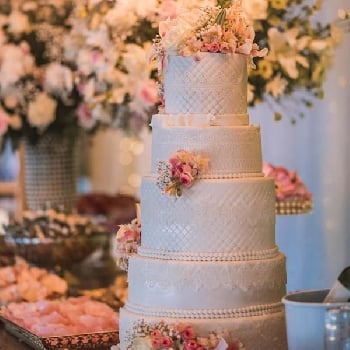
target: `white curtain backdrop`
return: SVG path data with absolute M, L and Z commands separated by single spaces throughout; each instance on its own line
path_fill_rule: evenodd
M 276 234 L 277 244 L 287 257 L 288 290 L 329 288 L 341 270 L 350 264 L 350 100 L 350 67 L 349 63 L 350 45 L 350 34 L 346 34 L 342 46 L 337 50 L 333 68 L 328 72 L 324 100 L 317 102 L 314 109 L 309 112 L 303 120 L 298 121 L 296 125 L 291 125 L 287 119 L 278 123 L 273 121 L 269 110 L 259 107 L 250 111 L 251 121 L 261 125 L 264 160 L 276 165 L 282 165 L 291 170 L 296 170 L 314 196 L 314 209 L 312 214 L 296 216 L 277 216 Z M 321 19 L 330 21 L 335 18 L 337 9 L 350 7 L 350 0 L 327 0 L 324 5 Z

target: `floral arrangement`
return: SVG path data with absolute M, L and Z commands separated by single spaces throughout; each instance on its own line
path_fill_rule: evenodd
M 221 335 L 215 332 L 211 332 L 206 336 L 202 337 L 197 335 L 192 325 L 179 323 L 175 324 L 167 324 L 163 321 L 153 324 L 147 324 L 142 320 L 134 326 L 132 333 L 130 336 L 130 345 L 128 346 L 128 350 L 137 350 L 141 349 L 148 350 L 161 350 L 165 349 L 182 350 L 224 350 L 228 349 L 233 350 L 244 350 L 242 343 L 238 341 L 229 345 Z
M 199 52 L 230 53 L 237 53 L 246 55 L 249 57 L 262 57 L 266 55 L 267 49 L 259 51 L 259 47 L 254 41 L 255 34 L 252 26 L 248 25 L 245 19 L 245 15 L 241 4 L 241 0 L 233 0 L 230 7 L 213 6 L 209 7 L 200 7 L 192 11 L 180 13 L 175 19 L 168 19 L 159 23 L 159 36 L 155 41 L 155 51 L 162 57 L 167 54 L 186 56 L 195 56 Z
M 74 113 L 79 101 L 79 97 L 76 90 L 71 65 L 64 59 L 62 43 L 64 36 L 69 30 L 68 18 L 72 12 L 74 5 L 74 1 L 64 0 L 41 1 L 19 0 L 15 1 L 0 0 L 0 135 L 3 145 L 7 139 L 11 139 L 14 149 L 23 137 L 35 144 L 43 134 L 52 132 L 62 136 L 72 137 L 76 135 L 78 123 Z
M 178 150 L 172 155 L 168 161 L 159 161 L 157 168 L 158 177 L 157 178 L 157 186 L 166 194 L 170 196 L 179 197 L 182 195 L 183 187 L 188 188 L 192 186 L 195 180 L 199 177 L 200 173 L 208 168 L 209 163 L 209 159 L 200 155 L 183 150 Z
M 66 58 L 76 62 L 76 71 L 80 95 L 83 100 L 78 109 L 80 119 L 86 128 L 93 129 L 98 121 L 105 120 L 112 123 L 114 127 L 119 128 L 133 135 L 137 135 L 150 120 L 152 114 L 156 113 L 159 102 L 157 78 L 157 68 L 155 62 L 151 62 L 148 57 L 152 43 L 158 32 L 158 23 L 168 18 L 176 18 L 183 8 L 190 9 L 198 7 L 198 0 L 147 0 L 142 2 L 134 0 L 78 0 L 71 20 L 72 28 L 70 34 L 65 40 Z M 213 4 L 216 0 L 201 0 L 202 5 Z
M 311 193 L 310 193 L 301 179 L 295 171 L 290 171 L 284 167 L 273 166 L 271 163 L 263 163 L 263 172 L 265 176 L 274 178 L 275 182 L 276 210 L 278 214 L 299 214 L 311 211 L 312 207 L 312 201 L 313 197 Z
M 129 257 L 137 253 L 137 250 L 140 245 L 141 241 L 141 225 L 137 219 L 133 219 L 131 223 L 122 225 L 120 225 L 115 238 L 113 242 L 113 254 L 116 260 L 116 263 L 121 269 L 126 270 L 128 269 L 128 261 Z
M 314 17 L 321 8 L 322 1 L 309 2 L 301 0 L 251 0 L 242 2 L 244 9 L 255 30 L 257 45 L 269 48 L 269 54 L 262 60 L 257 61 L 257 69 L 250 71 L 248 89 L 248 101 L 250 106 L 255 106 L 262 102 L 266 103 L 274 113 L 276 121 L 286 116 L 294 123 L 299 117 L 303 117 L 307 109 L 313 106 L 315 99 L 322 99 L 324 95 L 323 88 L 327 71 L 331 66 L 336 47 L 340 44 L 345 27 L 341 28 L 339 20 L 323 24 L 315 21 Z M 342 21 L 346 20 L 346 11 L 342 11 Z

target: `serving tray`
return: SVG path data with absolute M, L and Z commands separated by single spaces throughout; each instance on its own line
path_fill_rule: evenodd
M 0 321 L 3 322 L 5 329 L 10 333 L 15 336 L 18 340 L 27 344 L 36 350 L 88 350 L 92 349 L 99 350 L 110 350 L 111 346 L 119 343 L 119 331 L 99 332 L 73 335 L 41 337 L 36 335 L 4 317 L 0 315 Z

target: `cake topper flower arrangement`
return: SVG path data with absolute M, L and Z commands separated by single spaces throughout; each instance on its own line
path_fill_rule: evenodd
M 0 137 L 3 146 L 7 139 L 12 140 L 12 145 L 15 149 L 20 141 L 24 137 L 34 144 L 46 133 L 55 133 L 62 137 L 74 137 L 78 129 L 78 122 L 75 113 L 79 100 L 70 63 L 64 59 L 62 43 L 64 35 L 69 31 L 69 24 L 67 20 L 73 10 L 74 2 L 67 0 L 46 1 L 42 0 L 33 1 L 27 0 L 0 0 L 0 7 Z
M 157 56 L 163 57 L 168 54 L 186 56 L 198 56 L 198 52 L 227 53 L 236 53 L 245 55 L 250 58 L 257 57 L 262 57 L 266 55 L 267 49 L 259 50 L 258 44 L 254 43 L 255 33 L 253 27 L 246 22 L 245 15 L 240 0 L 233 0 L 229 7 L 215 6 L 199 7 L 192 11 L 180 13 L 175 19 L 168 19 L 159 23 L 159 35 L 154 42 L 154 48 Z
M 130 335 L 128 350 L 137 350 L 141 349 L 148 350 L 162 350 L 166 349 L 181 350 L 245 350 L 243 344 L 239 341 L 229 344 L 225 341 L 224 337 L 214 331 L 205 336 L 201 336 L 197 335 L 192 325 L 183 323 L 169 324 L 162 321 L 157 323 L 149 324 L 142 320 L 135 324 Z
M 177 198 L 181 196 L 184 188 L 190 188 L 199 177 L 201 172 L 205 171 L 208 167 L 209 163 L 209 159 L 198 154 L 182 150 L 178 150 L 172 155 L 168 161 L 159 161 L 157 168 L 158 177 L 157 178 L 157 186 L 162 190 L 164 194 Z

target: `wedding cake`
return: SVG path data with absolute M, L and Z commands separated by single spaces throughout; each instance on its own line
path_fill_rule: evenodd
M 137 253 L 128 260 L 129 293 L 127 302 L 120 312 L 120 346 L 122 350 L 130 348 L 134 331 L 140 321 L 147 323 L 158 322 L 191 324 L 199 335 L 221 331 L 228 343 L 239 339 L 247 349 L 286 349 L 285 316 L 281 300 L 285 293 L 286 277 L 285 258 L 275 244 L 275 192 L 273 179 L 265 177 L 262 172 L 262 153 L 259 127 L 250 125 L 247 110 L 247 64 L 252 56 L 265 55 L 253 42 L 252 28 L 246 26 L 238 2 L 225 10 L 217 7 L 201 9 L 190 14 L 185 13 L 175 20 L 169 20 L 160 25 L 160 39 L 155 45 L 159 57 L 164 105 L 162 111 L 152 119 L 152 149 L 151 174 L 143 178 L 141 189 L 141 243 Z M 174 34 L 188 35 L 190 26 L 200 29 L 201 34 L 176 40 L 182 48 L 174 51 Z M 241 39 L 233 44 L 232 35 Z M 236 31 L 229 32 L 230 25 Z M 226 29 L 222 33 L 219 26 Z M 221 40 L 214 40 L 219 35 Z

